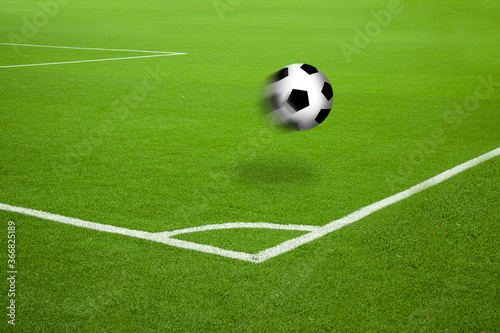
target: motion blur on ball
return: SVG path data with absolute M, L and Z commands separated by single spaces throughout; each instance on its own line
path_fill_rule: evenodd
M 307 64 L 293 64 L 281 69 L 271 77 L 270 82 L 265 93 L 268 114 L 272 122 L 279 125 L 296 130 L 307 130 L 315 127 L 325 120 L 329 114 L 332 107 L 333 99 L 333 91 L 330 83 L 326 76 L 319 70 L 315 67 Z

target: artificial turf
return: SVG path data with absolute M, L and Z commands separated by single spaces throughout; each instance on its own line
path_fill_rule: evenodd
M 164 57 L 0 69 L 0 203 L 31 208 L 130 229 L 157 232 L 228 222 L 262 222 L 321 226 L 500 146 L 499 22 L 500 7 L 493 1 L 338 1 L 114 1 L 59 2 L 58 10 L 29 35 L 25 27 L 43 9 L 38 1 L 0 2 L 0 42 L 44 45 L 179 52 L 187 54 Z M 0 210 L 0 224 L 7 235 L 7 221 L 16 222 L 17 293 L 15 330 L 21 332 L 225 332 L 352 332 L 499 332 L 499 163 L 498 158 L 471 169 L 439 185 L 308 244 L 258 265 L 123 236 L 93 231 Z M 282 132 L 269 127 L 260 114 L 261 89 L 268 75 L 291 63 L 311 63 L 325 73 L 333 85 L 334 103 L 330 116 L 317 128 L 303 132 Z M 140 53 L 102 50 L 37 48 L 30 46 L 0 45 L 0 66 L 134 56 Z M 258 251 L 297 236 L 299 232 L 268 230 L 221 230 L 181 235 L 176 237 L 244 252 Z M 356 46 L 357 35 L 383 11 L 396 8 L 380 30 L 372 30 L 364 44 Z M 2 286 L 3 308 L 9 303 L 7 282 Z M 2 331 L 14 330 L 3 313 Z M 7 237 L 0 237 L 0 248 L 7 249 Z M 346 44 L 358 50 L 347 56 Z

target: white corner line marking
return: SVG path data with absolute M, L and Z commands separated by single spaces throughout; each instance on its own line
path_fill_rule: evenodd
M 153 233 L 130 229 L 92 222 L 37 210 L 14 206 L 0 203 L 0 210 L 18 213 L 42 219 L 80 227 L 104 232 L 118 234 L 162 243 L 176 247 L 204 252 L 241 260 L 254 262 L 253 255 L 247 253 L 228 250 L 223 249 L 212 246 L 200 244 L 182 240 L 166 237 L 160 233 Z
M 406 190 L 362 208 L 344 217 L 322 226 L 292 225 L 265 223 L 250 223 L 240 222 L 208 225 L 197 227 L 187 228 L 164 232 L 153 233 L 119 227 L 87 221 L 37 210 L 14 206 L 0 203 L 0 210 L 23 214 L 47 220 L 100 231 L 124 235 L 170 245 L 175 247 L 198 251 L 255 263 L 259 263 L 295 249 L 300 246 L 315 240 L 342 227 L 360 220 L 382 209 L 438 184 L 468 169 L 500 155 L 500 147 L 485 154 L 452 168 Z M 233 229 L 235 228 L 259 228 L 288 230 L 309 231 L 307 234 L 294 238 L 255 254 L 228 250 L 212 246 L 171 238 L 173 236 L 184 233 L 211 230 Z
M 478 165 L 499 155 L 500 155 L 500 147 L 494 150 L 457 166 L 439 174 L 406 190 L 362 208 L 344 217 L 329 223 L 319 229 L 293 239 L 284 242 L 278 245 L 260 252 L 256 254 L 256 261 L 261 262 L 284 253 L 292 250 L 302 245 L 312 241 L 345 226 L 360 220 L 367 216 L 372 214 L 380 210 L 436 185 L 468 169 Z
M 255 223 L 239 222 L 232 223 L 214 224 L 175 230 L 158 233 L 156 234 L 163 237 L 170 237 L 175 236 L 180 234 L 196 232 L 211 230 L 234 229 L 239 228 L 250 228 L 273 229 L 295 231 L 308 231 L 310 232 L 321 228 L 320 226 L 306 225 L 282 224 L 278 224 L 262 222 Z
M 110 61 L 119 60 L 136 59 L 143 58 L 160 57 L 178 55 L 184 55 L 188 53 L 157 51 L 138 50 L 120 49 L 93 48 L 83 47 L 55 46 L 45 45 L 27 44 L 5 43 L 0 43 L 0 45 L 11 45 L 16 46 L 37 47 L 54 48 L 67 49 L 89 50 L 104 51 L 117 51 L 126 52 L 149 53 L 153 53 L 149 55 L 118 57 L 109 58 L 93 59 L 84 60 L 66 61 L 57 62 L 41 63 L 26 64 L 8 65 L 4 65 L 0 66 L 0 68 L 7 68 L 30 67 L 37 66 L 58 65 L 63 64 L 86 63 L 93 62 Z

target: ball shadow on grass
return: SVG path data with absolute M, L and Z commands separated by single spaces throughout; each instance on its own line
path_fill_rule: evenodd
M 317 174 L 313 165 L 307 161 L 303 160 L 299 160 L 291 156 L 289 157 L 256 157 L 249 161 L 243 161 L 235 168 L 234 179 L 238 182 L 244 184 L 253 184 L 257 183 L 270 184 L 310 184 Z

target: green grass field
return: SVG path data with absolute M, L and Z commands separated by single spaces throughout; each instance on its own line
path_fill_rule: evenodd
M 0 204 L 42 211 L 110 226 L 153 233 L 235 222 L 252 222 L 319 227 L 407 189 L 456 166 L 500 147 L 500 5 L 494 0 L 419 1 L 373 0 L 345 1 L 253 0 L 37 1 L 0 1 Z M 500 157 L 495 157 L 425 190 L 311 242 L 257 264 L 138 238 L 55 222 L 26 214 L 0 210 L 0 266 L 3 270 L 1 332 L 425 332 L 500 332 Z M 261 90 L 268 75 L 291 63 L 309 63 L 321 69 L 331 81 L 335 97 L 331 114 L 322 125 L 305 132 L 284 132 L 272 128 L 261 118 Z M 184 233 L 171 238 L 254 255 L 308 232 L 299 230 L 247 229 L 243 228 Z M 15 222 L 15 265 L 9 267 L 8 222 Z M 15 268 L 15 288 L 6 280 Z M 15 320 L 9 316 L 11 301 L 15 300 Z

